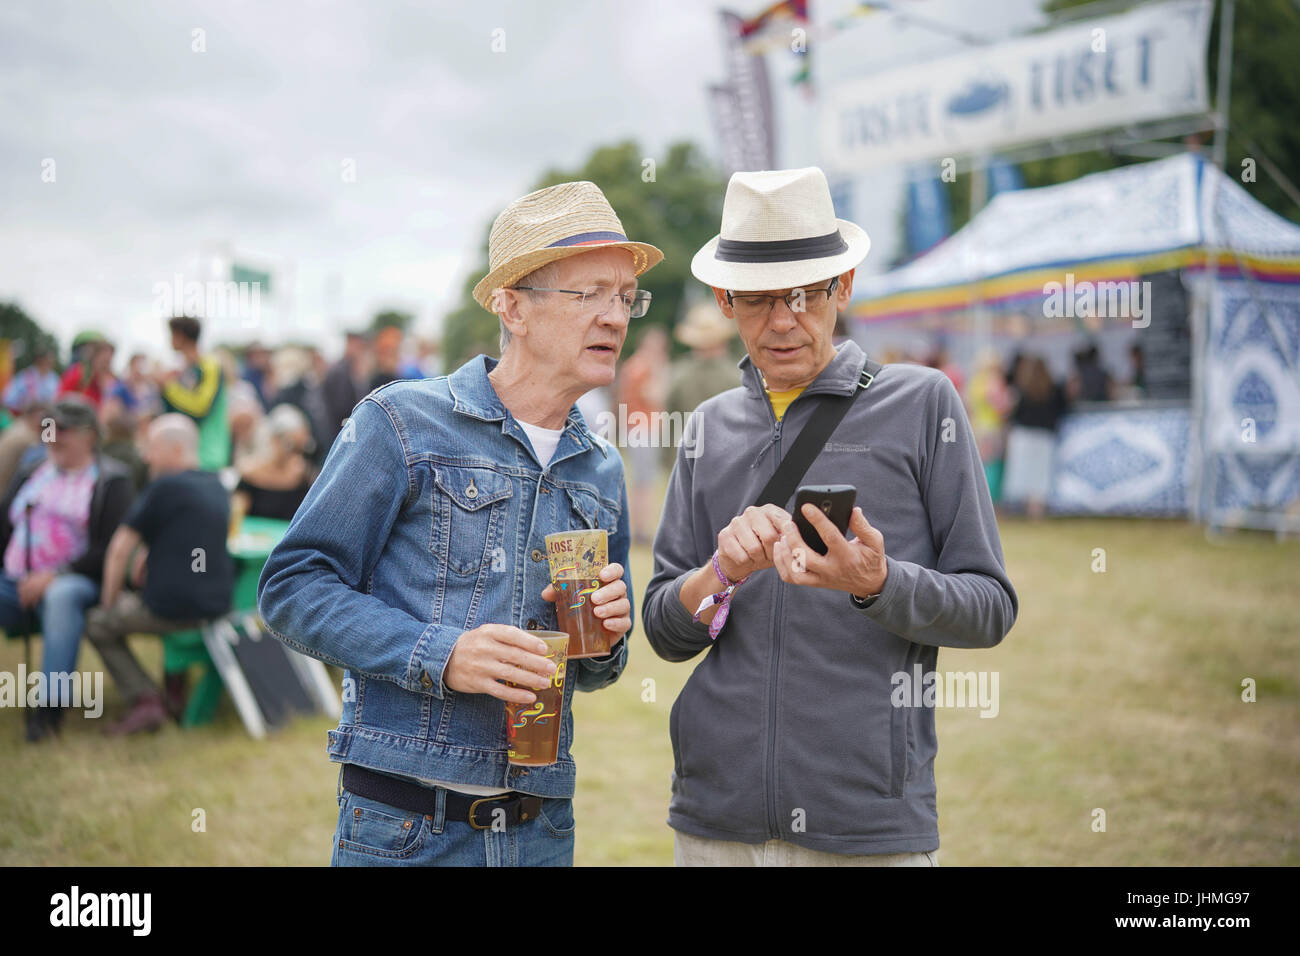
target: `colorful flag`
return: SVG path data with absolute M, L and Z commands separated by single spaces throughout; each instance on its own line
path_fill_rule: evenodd
M 808 22 L 807 0 L 780 0 L 754 17 L 740 23 L 739 28 L 742 39 L 747 38 L 762 30 L 774 21 L 784 19 L 804 23 Z

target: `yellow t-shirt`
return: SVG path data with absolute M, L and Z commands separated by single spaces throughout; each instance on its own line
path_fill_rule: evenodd
M 785 412 L 794 399 L 804 390 L 805 386 L 782 391 L 774 391 L 764 388 L 771 403 L 777 421 L 781 420 Z

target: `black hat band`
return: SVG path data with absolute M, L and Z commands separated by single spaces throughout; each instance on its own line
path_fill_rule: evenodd
M 771 241 L 748 241 L 720 239 L 713 258 L 721 261 L 754 263 L 795 261 L 831 257 L 847 251 L 848 247 L 838 229 L 822 236 L 799 239 Z

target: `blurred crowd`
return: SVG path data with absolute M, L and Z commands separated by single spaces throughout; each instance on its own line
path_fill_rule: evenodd
M 0 488 L 5 488 L 22 463 L 42 454 L 38 425 L 60 396 L 82 395 L 96 411 L 104 453 L 128 466 L 138 490 L 148 479 L 140 451 L 149 422 L 164 412 L 177 412 L 193 419 L 201 432 L 200 464 L 204 469 L 222 472 L 223 483 L 246 481 L 250 490 L 295 488 L 314 473 L 356 402 L 374 388 L 398 379 L 441 375 L 438 343 L 408 336 L 395 325 L 373 332 L 348 332 L 342 355 L 330 362 L 316 346 L 282 346 L 273 350 L 254 340 L 241 348 L 200 349 L 201 323 L 197 318 L 172 319 L 169 330 L 178 362 L 164 363 L 137 352 L 118 365 L 115 344 L 96 332 L 83 333 L 74 340 L 69 362 L 60 369 L 53 350 L 40 351 L 2 387 L 0 418 Z M 258 497 L 249 513 L 258 514 L 278 499 Z M 267 517 L 284 517 L 282 505 Z
M 68 364 L 61 369 L 54 352 L 40 352 L 4 385 L 0 413 L 0 552 L 0 628 L 11 635 L 42 632 L 45 674 L 72 673 L 83 636 L 94 644 L 130 707 L 125 717 L 107 729 L 113 734 L 152 729 L 181 714 L 185 701 L 184 677 L 168 677 L 157 687 L 126 645 L 127 634 L 188 630 L 229 610 L 235 581 L 226 542 L 247 516 L 288 521 L 298 509 L 355 404 L 371 390 L 397 379 L 442 375 L 437 344 L 408 338 L 399 327 L 347 334 L 342 355 L 329 362 L 315 346 L 203 348 L 201 320 L 179 316 L 168 323 L 176 361 L 167 366 L 135 353 L 119 366 L 113 342 L 93 333 L 77 336 Z M 648 546 L 660 520 L 661 486 L 684 436 L 686 418 L 705 399 L 740 384 L 736 331 L 711 302 L 692 307 L 673 330 L 649 326 L 625 356 L 613 386 L 588 392 L 578 403 L 590 427 L 621 447 L 625 463 L 633 542 Z M 883 362 L 919 362 L 943 371 L 964 400 L 994 502 L 1040 517 L 1046 508 L 1059 422 L 1073 404 L 1143 395 L 1143 353 L 1133 346 L 1129 374 L 1122 380 L 1103 364 L 1096 345 L 1085 342 L 1074 350 L 1072 370 L 1058 381 L 1043 355 L 1021 349 L 1008 359 L 991 348 L 980 354 L 967 375 L 940 344 L 918 356 L 884 351 Z M 36 741 L 58 730 L 65 702 L 52 692 L 28 727 L 28 739 Z M 187 573 L 198 550 L 209 556 L 204 575 Z M 673 337 L 686 351 L 673 359 Z
M 164 365 L 137 353 L 118 366 L 113 342 L 93 332 L 76 337 L 68 364 L 61 368 L 53 351 L 40 351 L 2 387 L 0 417 L 0 628 L 10 636 L 41 633 L 44 681 L 41 705 L 29 715 L 27 738 L 34 743 L 58 731 L 66 706 L 55 675 L 73 673 L 82 638 L 92 641 L 129 706 L 126 716 L 106 729 L 113 734 L 155 729 L 170 718 L 179 718 L 187 696 L 182 674 L 155 685 L 125 643 L 130 633 L 163 634 L 192 629 L 230 610 L 235 576 L 226 541 L 247 516 L 288 521 L 299 507 L 355 404 L 371 390 L 395 380 L 441 375 L 437 344 L 407 337 L 399 327 L 347 334 L 343 354 L 330 363 L 315 347 L 286 346 L 272 350 L 254 341 L 241 349 L 203 349 L 201 320 L 176 316 L 167 325 L 176 361 Z
M 1023 513 L 1034 519 L 1044 515 L 1051 485 L 1058 428 L 1063 417 L 1078 404 L 1145 398 L 1144 356 L 1140 345 L 1133 343 L 1128 350 L 1129 367 L 1124 371 L 1108 369 L 1095 342 L 1083 340 L 1072 350 L 1070 371 L 1057 378 L 1046 355 L 1019 348 L 1008 356 L 990 347 L 980 352 L 967 372 L 952 356 L 941 337 L 912 351 L 884 348 L 877 357 L 882 364 L 911 363 L 942 370 L 962 398 L 979 448 L 992 500 L 1001 511 Z M 603 419 L 605 437 L 619 441 L 626 464 L 634 543 L 648 545 L 660 519 L 661 483 L 671 468 L 676 449 L 660 440 L 666 435 L 682 438 L 677 423 L 710 396 L 741 383 L 736 363 L 742 353 L 733 328 L 710 303 L 692 308 L 674 331 L 674 337 L 691 350 L 683 358 L 670 359 L 670 340 L 660 328 L 649 329 L 621 364 L 614 388 L 592 391 L 579 403 L 594 430 Z M 662 413 L 679 416 L 662 429 L 655 424 Z M 833 338 L 836 345 L 848 335 L 841 325 Z M 638 421 L 651 423 L 638 433 Z M 617 434 L 613 426 L 627 423 Z
M 1143 354 L 1138 344 L 1130 346 L 1131 373 L 1122 383 L 1103 363 L 1096 343 L 1084 342 L 1072 352 L 1072 368 L 1063 381 L 1054 378 L 1047 359 L 1041 354 L 1017 349 L 1006 364 L 998 353 L 989 349 L 979 356 L 969 382 L 964 382 L 940 349 L 926 364 L 943 369 L 963 397 L 984 465 L 991 498 L 1001 508 L 1022 511 L 1032 518 L 1042 518 L 1051 486 L 1057 433 L 1061 419 L 1076 404 L 1114 401 L 1121 398 L 1141 398 L 1145 392 Z

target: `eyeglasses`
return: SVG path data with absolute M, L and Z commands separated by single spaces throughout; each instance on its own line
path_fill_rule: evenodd
M 838 277 L 830 279 L 830 284 L 825 288 L 806 289 L 798 288 L 785 295 L 752 294 L 748 293 L 736 294 L 729 290 L 725 293 L 728 304 L 741 318 L 767 317 L 777 300 L 785 301 L 791 312 L 798 313 L 820 308 L 828 302 L 838 284 Z
M 530 291 L 561 293 L 575 296 L 582 309 L 592 315 L 603 315 L 612 308 L 616 299 L 620 299 L 627 310 L 630 319 L 640 318 L 647 314 L 651 301 L 651 293 L 645 290 L 623 293 L 608 287 L 600 286 L 584 291 L 534 287 L 515 286 L 516 289 Z

